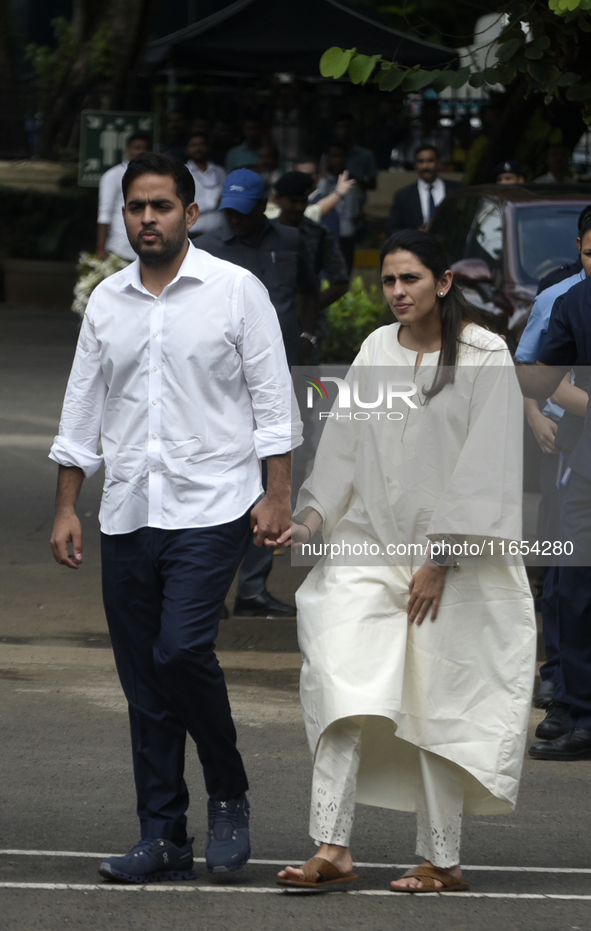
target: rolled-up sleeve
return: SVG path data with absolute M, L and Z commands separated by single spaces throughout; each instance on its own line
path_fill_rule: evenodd
M 276 312 L 263 285 L 254 275 L 248 274 L 237 279 L 234 291 L 234 308 L 238 350 L 242 356 L 244 373 L 251 399 L 255 423 L 254 438 L 255 449 L 259 459 L 285 454 L 302 443 L 302 423 L 293 390 L 281 332 Z
M 97 453 L 104 406 L 107 393 L 107 388 L 100 362 L 99 347 L 90 317 L 91 303 L 83 321 L 65 397 L 58 435 L 55 439 L 49 454 L 49 458 L 66 467 L 77 467 L 83 470 L 86 477 L 92 476 L 103 464 L 103 457 Z

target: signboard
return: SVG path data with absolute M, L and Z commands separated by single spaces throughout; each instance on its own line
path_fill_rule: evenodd
M 148 133 L 154 143 L 156 138 L 157 118 L 153 113 L 83 110 L 81 116 L 80 155 L 79 160 L 79 186 L 98 187 L 102 174 L 110 168 L 122 161 L 129 137 L 136 132 Z

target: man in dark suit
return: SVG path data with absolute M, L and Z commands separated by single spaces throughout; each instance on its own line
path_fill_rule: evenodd
M 418 176 L 417 182 L 399 190 L 395 194 L 387 225 L 387 232 L 389 236 L 402 230 L 423 228 L 431 218 L 436 208 L 445 198 L 450 191 L 460 186 L 459 182 L 444 180 L 438 175 L 439 167 L 439 155 L 437 149 L 430 145 L 422 145 L 415 151 L 415 170 Z

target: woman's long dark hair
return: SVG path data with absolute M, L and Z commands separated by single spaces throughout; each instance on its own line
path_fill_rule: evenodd
M 438 361 L 438 372 L 430 389 L 425 391 L 426 397 L 430 399 L 439 393 L 447 383 L 453 383 L 458 353 L 458 345 L 463 324 L 467 321 L 483 325 L 476 311 L 468 302 L 454 279 L 450 288 L 444 298 L 440 298 L 441 306 L 441 348 Z M 400 251 L 407 251 L 413 254 L 433 275 L 436 282 L 442 278 L 449 266 L 448 258 L 440 242 L 430 232 L 407 230 L 395 234 L 386 241 L 381 250 L 380 257 L 380 271 L 387 255 Z

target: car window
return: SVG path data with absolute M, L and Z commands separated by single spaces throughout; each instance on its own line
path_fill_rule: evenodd
M 481 200 L 480 195 L 461 195 L 445 200 L 438 208 L 429 230 L 443 245 L 452 264 L 464 257 L 466 241 L 476 211 Z
M 540 279 L 554 269 L 576 260 L 576 252 L 577 220 L 583 204 L 576 203 L 571 205 L 542 205 L 520 206 L 515 211 L 516 271 L 518 280 L 523 283 L 537 285 Z
M 483 200 L 477 211 L 467 238 L 464 254 L 464 257 L 483 259 L 490 268 L 492 284 L 498 288 L 502 287 L 503 229 L 503 220 L 501 208 L 492 201 Z

